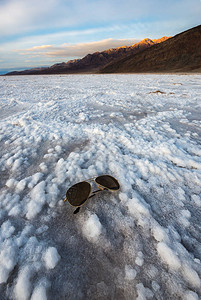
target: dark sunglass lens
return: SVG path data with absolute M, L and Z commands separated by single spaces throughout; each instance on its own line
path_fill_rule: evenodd
M 74 206 L 79 206 L 83 204 L 88 198 L 91 190 L 91 185 L 87 182 L 81 182 L 72 186 L 68 189 L 66 193 L 66 197 L 70 204 Z
M 120 186 L 118 182 L 114 177 L 107 175 L 104 175 L 100 176 L 95 179 L 96 183 L 106 188 L 113 190 L 117 190 L 121 187 Z

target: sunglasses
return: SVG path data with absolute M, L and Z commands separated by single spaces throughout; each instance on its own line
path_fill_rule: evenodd
M 89 179 L 88 180 L 77 183 L 69 188 L 66 193 L 66 197 L 63 201 L 67 201 L 73 206 L 78 208 L 74 211 L 74 214 L 78 213 L 80 209 L 81 206 L 90 198 L 94 196 L 98 193 L 104 190 L 116 191 L 120 189 L 120 186 L 117 180 L 113 177 L 109 175 L 104 175 Z M 92 187 L 90 183 L 88 183 L 92 181 L 94 181 L 97 185 L 99 189 L 93 192 L 90 191 L 92 191 Z

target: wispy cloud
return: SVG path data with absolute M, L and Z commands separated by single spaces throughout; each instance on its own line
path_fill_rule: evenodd
M 96 41 L 87 43 L 81 43 L 70 45 L 72 44 L 64 44 L 60 46 L 48 45 L 34 46 L 34 47 L 22 50 L 14 50 L 17 51 L 22 55 L 38 56 L 42 56 L 55 57 L 68 59 L 70 57 L 82 57 L 89 53 L 93 53 L 99 51 L 103 51 L 110 48 L 114 48 L 124 46 L 129 46 L 137 42 L 139 42 L 139 40 L 135 39 L 113 39 L 109 38 L 111 39 L 105 39 L 100 41 Z
M 49 48 L 52 48 L 54 46 L 50 45 L 41 45 L 39 46 L 35 46 L 31 48 L 25 49 L 25 51 L 32 51 L 45 50 Z
M 199 0 L 170 0 L 165 2 L 160 0 L 154 0 L 150 1 L 146 0 L 128 0 L 124 1 L 108 0 L 70 0 L 66 1 L 60 0 L 50 0 L 46 1 L 36 0 L 0 0 L 0 32 L 1 36 L 12 35 L 44 30 L 53 31 L 63 28 L 69 29 L 82 27 L 85 26 L 85 28 L 92 26 L 96 27 L 101 24 L 119 24 L 130 21 L 137 22 L 140 20 L 155 19 L 168 20 L 170 21 L 176 18 L 184 20 L 194 19 L 196 22 L 200 20 L 201 4 Z
M 135 17 L 142 16 L 143 12 L 139 9 L 135 8 L 131 13 L 132 8 L 134 8 L 134 2 L 139 2 L 136 0 L 127 0 L 125 3 L 114 0 L 70 0 L 66 1 L 60 0 L 50 0 L 46 1 L 36 0 L 0 0 L 0 30 L 1 36 L 26 33 L 28 32 L 40 30 L 49 30 L 54 31 L 63 28 L 89 27 L 93 24 L 102 24 L 106 22 L 121 21 L 127 19 L 133 18 L 133 12 L 135 11 Z
M 8 41 L 5 42 L 0 44 L 0 51 L 6 50 L 17 49 L 22 49 L 31 48 L 35 46 L 38 47 L 38 45 L 60 45 L 66 42 L 71 41 L 71 44 L 73 40 L 81 42 L 82 40 L 86 41 L 93 38 L 94 41 L 94 36 L 98 37 L 99 33 L 101 35 L 106 33 L 111 36 L 118 30 L 117 26 L 106 26 L 104 27 L 100 27 L 87 29 L 71 30 L 65 30 L 54 33 L 32 35 L 30 38 L 28 35 L 22 36 L 24 37 L 19 37 L 14 40 Z M 126 31 L 130 28 L 127 26 Z

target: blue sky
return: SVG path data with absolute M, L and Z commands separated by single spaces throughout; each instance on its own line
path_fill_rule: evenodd
M 195 26 L 201 24 L 201 0 L 109 0 L 48 0 L 44 1 L 40 0 L 0 0 L 0 69 L 13 69 L 37 67 L 38 66 L 46 66 L 76 58 L 82 57 L 88 53 L 99 51 L 124 45 L 130 45 L 145 38 L 159 38 L 163 36 L 171 36 Z

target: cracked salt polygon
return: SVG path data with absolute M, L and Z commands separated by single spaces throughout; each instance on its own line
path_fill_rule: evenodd
M 181 263 L 178 257 L 173 251 L 170 247 L 169 247 L 163 242 L 159 242 L 157 245 L 157 250 L 159 255 L 163 261 L 165 263 L 172 269 L 178 270 L 181 265 Z
M 191 213 L 187 210 L 182 210 L 180 213 L 179 217 L 178 215 L 178 221 L 185 227 L 191 226 L 190 225 L 190 221 L 188 220 L 191 216 Z
M 42 285 L 42 283 L 39 283 L 34 289 L 32 294 L 30 300 L 47 300 L 46 290 L 45 286 Z
M 199 298 L 197 294 L 197 293 L 194 292 L 189 290 L 190 291 L 186 291 L 184 294 L 184 298 L 182 299 L 187 300 L 199 300 Z
M 28 180 L 24 179 L 20 181 L 19 181 L 16 186 L 16 189 L 20 192 L 24 190 L 26 186 L 27 182 L 27 181 Z
M 48 149 L 48 153 L 52 153 L 54 150 L 55 149 L 52 148 Z
M 12 165 L 12 170 L 15 171 L 22 165 L 23 161 L 23 159 L 21 158 L 17 159 L 16 159 Z
M 138 297 L 137 296 L 136 300 L 144 300 L 152 298 L 154 295 L 152 291 L 148 288 L 144 287 L 143 283 L 140 283 L 136 285 L 137 289 Z
M 29 225 L 31 224 L 27 225 L 26 225 L 23 229 L 19 236 L 15 239 L 17 240 L 15 240 L 18 247 L 21 247 L 26 244 L 28 240 L 28 236 L 31 235 L 31 234 L 34 229 L 33 225 Z
M 194 194 L 194 195 L 191 196 L 192 201 L 194 202 L 196 206 L 201 207 L 201 199 L 199 195 Z
M 18 204 L 14 206 L 13 206 L 9 212 L 8 215 L 11 216 L 18 216 L 21 212 L 21 206 L 22 205 Z
M 135 216 L 141 214 L 145 216 L 148 216 L 149 215 L 149 211 L 147 207 L 136 197 L 135 198 L 129 199 L 127 203 L 128 208 L 130 213 Z
M 43 173 L 39 172 L 36 173 L 31 176 L 30 177 L 30 181 L 28 185 L 28 188 L 33 188 L 39 181 L 43 176 Z
M 49 247 L 45 252 L 43 256 L 44 261 L 47 269 L 51 269 L 55 268 L 55 267 L 59 261 L 61 257 L 60 256 L 58 253 L 56 248 L 54 247 Z
M 121 203 L 126 203 L 128 200 L 128 195 L 125 193 L 120 192 L 118 196 L 119 196 L 119 199 L 123 202 Z
M 152 288 L 155 292 L 156 291 L 160 290 L 160 286 L 156 281 L 152 281 Z
M 44 226 L 39 227 L 36 231 L 37 234 L 41 234 L 47 231 L 49 227 L 46 225 L 42 225 Z
M 142 266 L 144 262 L 143 255 L 143 254 L 140 250 L 137 254 L 137 258 L 136 256 L 135 262 L 138 266 Z
M 137 274 L 136 270 L 131 267 L 132 266 L 126 265 L 125 268 L 125 278 L 130 281 L 134 279 L 135 279 L 135 278 Z
M 79 117 L 80 121 L 88 121 L 89 119 L 88 115 L 84 114 L 86 113 L 80 112 L 82 113 L 79 113 L 78 119 Z
M 25 265 L 21 271 L 19 272 L 16 284 L 14 288 L 14 295 L 16 300 L 28 300 L 30 296 L 31 292 L 31 284 L 30 280 L 32 275 L 32 267 L 29 265 Z
M 47 166 L 44 162 L 39 165 L 39 166 L 42 172 L 47 172 L 48 171 L 48 167 Z
M 13 164 L 14 159 L 15 158 L 11 157 L 7 160 L 6 164 L 9 166 Z
M 8 239 L 1 243 L 0 250 L 0 283 L 6 283 L 10 273 L 14 268 L 17 262 L 18 258 L 18 253 L 17 248 L 14 242 L 13 243 L 11 239 Z
M 164 228 L 158 224 L 153 224 L 151 231 L 153 235 L 156 240 L 156 241 L 161 242 L 165 240 L 168 240 L 168 237 L 166 233 Z
M 35 264 L 41 265 L 41 261 L 42 253 L 44 247 L 43 247 L 42 243 L 39 242 L 35 236 L 28 237 L 24 236 L 24 239 L 23 244 L 24 242 L 23 251 L 23 256 L 26 261 L 30 261 Z
M 4 207 L 9 214 L 10 211 L 13 207 L 14 206 L 17 204 L 19 204 L 20 196 L 18 194 L 14 193 L 15 194 L 7 193 L 7 196 L 6 194 L 3 201 Z
M 193 267 L 190 267 L 187 263 L 183 263 L 185 264 L 182 264 L 182 273 L 184 277 L 192 286 L 192 287 L 196 288 L 200 288 L 201 286 L 201 281 L 196 271 L 191 268 Z
M 102 226 L 97 215 L 95 214 L 91 214 L 88 218 L 84 223 L 82 227 L 82 231 L 84 235 L 89 241 L 96 242 L 98 239 L 100 235 L 102 230 Z
M 140 257 L 138 257 L 135 259 L 135 262 L 138 266 L 142 266 L 144 262 L 144 259 Z
M 60 153 L 62 151 L 62 147 L 59 145 L 58 144 L 55 148 L 56 151 Z
M 29 202 L 28 201 L 26 217 L 29 219 L 31 219 L 35 217 L 41 210 L 46 200 L 45 189 L 45 185 L 46 185 L 45 181 L 42 181 L 35 186 L 30 193 L 31 198 Z
M 15 231 L 15 227 L 11 225 L 11 224 L 10 220 L 8 220 L 4 222 L 1 226 L 0 235 L 0 239 L 4 239 L 3 240 L 8 238 L 11 237 L 11 236 L 14 232 Z
M 19 182 L 15 180 L 17 179 L 11 178 L 7 180 L 6 185 L 7 187 L 11 188 L 15 186 L 17 186 L 15 185 Z

